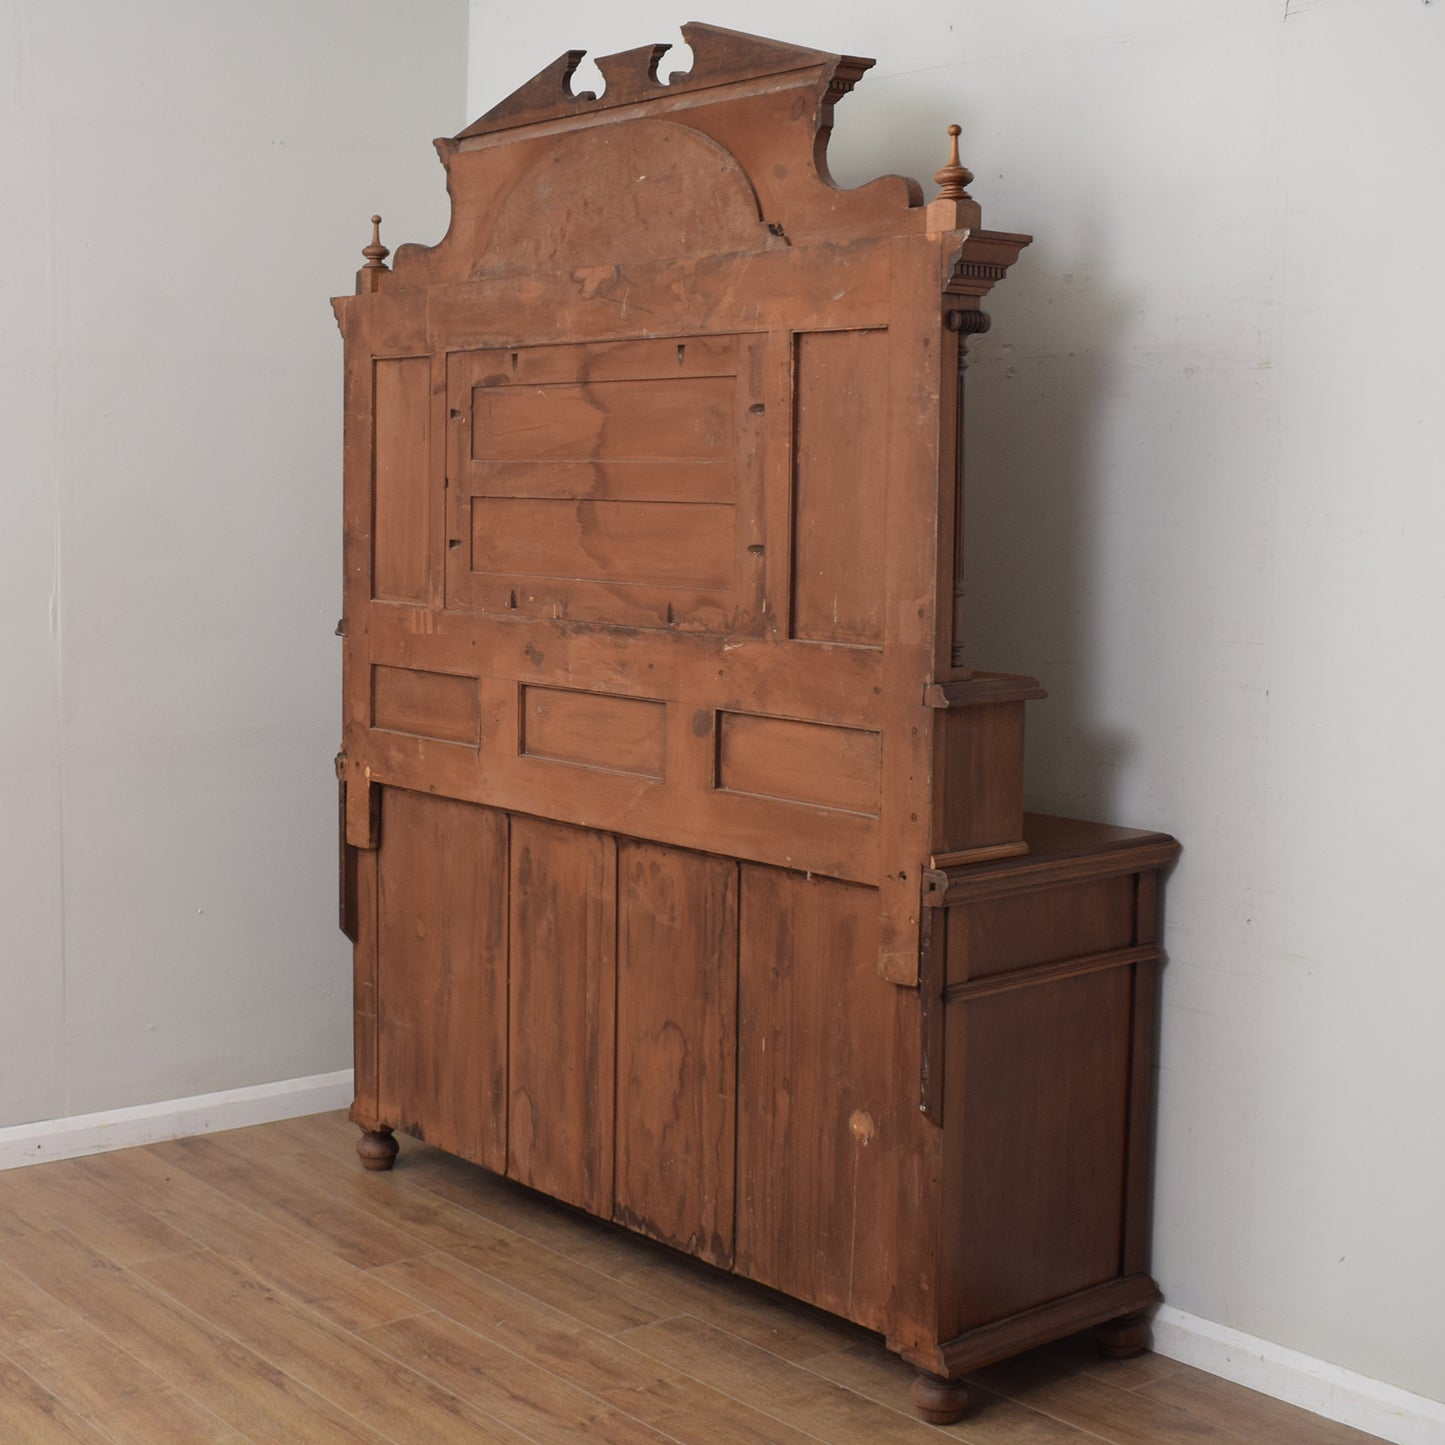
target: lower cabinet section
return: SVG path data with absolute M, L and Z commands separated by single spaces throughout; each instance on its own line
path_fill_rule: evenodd
M 407 1132 L 555 1197 L 871 1328 L 937 1381 L 1083 1326 L 1129 1313 L 1158 1296 L 1146 1272 L 1145 1208 L 1154 1004 L 1156 876 L 1176 847 L 1161 835 L 1034 819 L 1031 855 L 929 875 L 929 939 L 918 988 L 893 985 L 878 973 L 879 897 L 871 888 L 391 788 L 383 789 L 378 849 L 348 859 L 356 897 L 357 1095 L 352 1117 L 369 1133 L 372 1167 L 385 1167 L 391 1130 Z

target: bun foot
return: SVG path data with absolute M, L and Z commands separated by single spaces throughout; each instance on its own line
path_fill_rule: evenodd
M 356 1149 L 362 1164 L 366 1169 L 376 1171 L 387 1170 L 391 1168 L 398 1153 L 399 1145 L 390 1129 L 364 1131 L 357 1142 Z
M 1121 1316 L 1097 1326 L 1093 1332 L 1100 1353 L 1104 1358 L 1123 1359 L 1135 1357 L 1148 1347 L 1150 1340 L 1149 1324 L 1145 1312 L 1138 1311 Z
M 946 1379 L 920 1370 L 911 1388 L 911 1401 L 920 1418 L 933 1425 L 949 1425 L 960 1419 L 965 1412 L 968 1397 L 966 1389 L 961 1379 Z

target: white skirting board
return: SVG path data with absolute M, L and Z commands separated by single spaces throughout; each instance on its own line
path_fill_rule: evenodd
M 1160 1354 L 1400 1445 L 1441 1445 L 1445 1440 L 1445 1404 L 1165 1305 L 1159 1308 L 1153 1322 L 1153 1349 Z
M 353 1073 L 350 1069 L 102 1112 L 0 1128 L 0 1170 L 295 1117 L 349 1106 L 353 1096 Z

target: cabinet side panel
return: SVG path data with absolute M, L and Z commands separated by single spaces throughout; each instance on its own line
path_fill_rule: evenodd
M 458 1155 L 500 1171 L 505 1162 L 507 818 L 495 809 L 389 788 L 383 790 L 382 841 L 378 859 L 378 1060 L 380 1111 L 383 1120 Z
M 945 1120 L 958 1129 L 961 1212 L 944 1226 L 956 1250 L 958 1272 L 947 1271 L 940 1326 L 944 1338 L 1116 1278 L 1121 1268 L 1126 1117 L 1130 1056 L 1130 969 L 1117 967 L 948 1005 Z
M 373 594 L 379 600 L 418 602 L 428 601 L 429 549 L 432 523 L 429 482 L 429 395 L 431 363 L 429 357 L 381 358 L 374 363 Z
M 608 834 L 516 816 L 511 823 L 510 904 L 510 1060 L 507 1174 L 525 1184 L 603 1216 L 611 1214 L 615 1019 L 616 843 Z
M 879 424 L 877 398 L 886 394 L 888 332 L 881 330 L 802 333 L 797 339 L 795 427 L 793 633 L 799 639 L 877 646 L 884 641 L 884 514 L 887 428 Z
M 735 1266 L 739 1272 L 908 1343 L 932 1326 L 922 1320 L 929 1287 L 937 1132 L 917 1113 L 918 1023 L 916 994 L 883 980 L 877 970 L 878 896 L 872 889 L 756 866 L 742 868 L 739 929 L 738 1216 Z
M 731 1264 L 733 1240 L 737 935 L 737 865 L 730 860 L 649 844 L 621 842 L 618 851 L 617 1121 L 615 1219 L 723 1267 Z

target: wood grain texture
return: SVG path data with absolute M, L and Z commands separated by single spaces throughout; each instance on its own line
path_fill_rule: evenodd
M 9 1267 L 0 1264 L 0 1369 L 0 1421 L 10 1432 L 5 1438 L 22 1441 L 47 1439 L 36 1405 L 57 1423 L 67 1423 L 43 1401 L 46 1394 L 59 1401 L 65 1412 L 104 1426 L 104 1438 L 147 1445 L 164 1440 L 192 1440 L 217 1445 L 233 1445 L 246 1437 L 183 1393 L 84 1318 Z M 15 1413 L 16 1407 L 32 1417 L 24 1423 Z M 22 1370 L 30 1383 L 23 1387 L 17 1376 Z M 88 1217 L 103 1218 L 103 1208 Z
M 398 1318 L 414 1311 L 414 1304 L 327 1248 L 319 1247 L 315 1234 L 239 1206 L 233 1198 L 190 1168 L 173 1165 L 145 1150 L 128 1150 L 77 1160 L 78 1172 L 109 1192 L 93 1194 L 86 1218 L 91 1221 L 112 1215 L 122 1199 L 140 1207 L 165 1224 L 183 1228 L 196 1244 L 233 1259 L 261 1278 L 345 1328 L 356 1329 Z M 354 1165 L 345 1160 L 347 1176 L 356 1176 Z M 94 1236 L 93 1221 L 85 1232 Z
M 659 779 L 666 773 L 666 707 L 653 701 L 547 687 L 523 687 L 521 691 L 522 721 L 519 749 L 527 755 Z
M 478 680 L 474 677 L 380 665 L 372 668 L 372 727 L 427 738 L 474 744 L 480 741 L 480 697 Z
M 521 578 L 574 579 L 630 585 L 670 585 L 707 590 L 730 590 L 736 566 L 733 510 L 727 505 L 575 500 L 560 498 L 477 498 L 471 509 L 471 571 Z
M 670 1438 L 605 1401 L 436 1312 L 427 1312 L 365 1332 L 362 1338 L 399 1363 L 422 1375 L 476 1410 L 522 1434 L 529 1441 L 566 1445 L 581 1440 L 609 1445 L 664 1445 Z
M 53 1442 L 90 1442 L 101 1445 L 108 1437 L 92 1426 L 27 1375 L 4 1359 L 0 1359 L 0 1424 L 11 1438 L 42 1445 L 49 1445 Z
M 617 1145 L 614 1218 L 721 1266 L 731 1263 L 734 1204 L 737 980 L 737 865 L 730 860 L 639 843 L 625 843 L 618 850 Z
M 879 565 L 879 540 L 884 528 L 887 472 L 886 432 L 877 425 L 872 407 L 879 394 L 886 394 L 890 356 L 886 331 L 856 330 L 806 333 L 796 337 L 792 613 L 794 638 L 879 647 L 884 639 L 885 590 L 883 572 Z
M 387 1122 L 491 1167 L 502 1168 L 506 1159 L 508 826 L 506 816 L 488 808 L 389 788 L 384 796 L 379 872 L 378 1061 L 379 1112 Z
M 716 460 L 731 456 L 736 442 L 733 424 L 734 382 L 732 376 L 678 376 L 676 364 L 657 377 L 637 380 L 589 378 L 586 382 L 558 381 L 546 384 L 473 386 L 472 460 L 529 460 L 634 461 L 643 457 L 660 462 Z
M 408 1432 L 415 1438 L 492 1440 L 519 1443 L 528 1439 L 412 1370 L 357 1335 L 339 1329 L 226 1260 L 207 1251 L 143 1265 L 143 1276 L 170 1298 L 257 1354 L 271 1352 L 285 1360 L 287 1375 L 361 1419 L 372 1419 L 383 1427 L 403 1399 Z
M 374 465 L 373 596 L 378 600 L 414 603 L 427 602 L 433 537 L 429 451 L 430 357 L 424 356 L 377 359 L 374 364 L 374 400 L 375 458 Z
M 963 1209 L 957 1235 L 960 1265 L 940 1303 L 945 1337 L 1113 1279 L 1121 1272 L 1130 982 L 1128 971 L 1115 969 L 950 1005 L 947 1026 L 948 1075 L 945 1117 L 958 1116 L 959 1170 L 980 1182 L 963 1190 Z
M 741 873 L 739 941 L 738 1150 L 737 1269 L 759 1281 L 877 1329 L 885 1320 L 895 1339 L 925 1333 L 926 1276 L 932 1265 L 925 1242 L 904 1252 L 889 1242 L 918 1225 L 919 1201 L 928 1198 L 937 1136 L 919 1117 L 913 1090 L 900 1090 L 898 1080 L 918 1077 L 916 1006 L 913 997 L 877 977 L 877 901 L 870 890 L 778 871 L 745 866 Z
M 616 844 L 608 835 L 517 817 L 511 826 L 510 911 L 508 1176 L 604 1216 L 611 1212 L 614 1127 L 615 1042 Z
M 345 1161 L 354 1130 L 340 1112 L 121 1153 L 0 1173 L 0 1434 L 20 1442 L 120 1440 L 145 1445 L 256 1441 L 511 1440 L 646 1442 L 659 1437 L 689 1445 L 858 1445 L 861 1441 L 922 1438 L 906 1403 L 912 1372 L 876 1338 L 583 1215 L 423 1144 L 409 1145 L 393 1174 L 366 1176 Z M 969 1377 L 970 1415 L 948 1435 L 969 1445 L 1180 1445 L 1366 1445 L 1372 1438 L 1155 1355 L 1104 1362 L 1083 1335 Z M 369 1270 L 344 1265 L 388 1304 L 384 1320 L 358 1310 L 345 1322 L 318 1273 L 299 1295 L 284 1279 L 309 1254 L 339 1263 L 321 1201 L 329 1194 L 364 1206 L 380 1232 L 409 1240 L 397 1261 Z M 124 1267 L 89 1242 L 122 1239 L 135 1228 L 135 1208 L 193 1219 L 208 1248 Z M 13 1192 L 23 1175 L 100 1179 L 61 1230 L 42 1212 L 45 1195 Z M 604 1288 L 655 1306 L 584 1317 Z M 242 1165 L 263 1168 L 273 1213 L 254 1210 Z M 500 1275 L 508 1254 L 484 1255 L 485 1240 L 524 1247 Z M 273 1229 L 277 1256 L 266 1272 L 264 1240 Z
M 1024 704 L 1006 702 L 972 707 L 949 707 L 941 716 L 935 762 L 936 778 L 934 853 L 947 853 L 1022 841 Z
M 1063 887 L 1000 896 L 954 912 L 949 934 L 947 981 L 956 984 L 1077 957 L 1126 947 L 1134 942 L 1136 879 L 1132 874 L 1118 874 Z
M 141 1278 L 67 1232 L 36 1229 L 20 1240 L 0 1239 L 0 1259 L 112 1339 L 124 1340 L 127 1351 L 246 1437 L 334 1445 L 339 1438 L 378 1443 L 384 1439 L 353 1414 L 297 1380 L 264 1353 L 250 1349 Z
M 683 1441 L 735 1442 L 739 1445 L 798 1445 L 814 1437 L 787 1428 L 744 1401 L 627 1346 L 619 1339 L 581 1324 L 567 1312 L 541 1308 L 523 1292 L 507 1287 L 479 1272 L 457 1267 L 445 1258 L 415 1260 L 388 1272 L 389 1280 L 448 1317 L 530 1361 L 545 1365 L 562 1379 L 639 1418 L 652 1427 Z
M 880 804 L 880 736 L 876 732 L 724 711 L 719 716 L 717 782 L 719 788 L 849 812 L 877 815 Z

